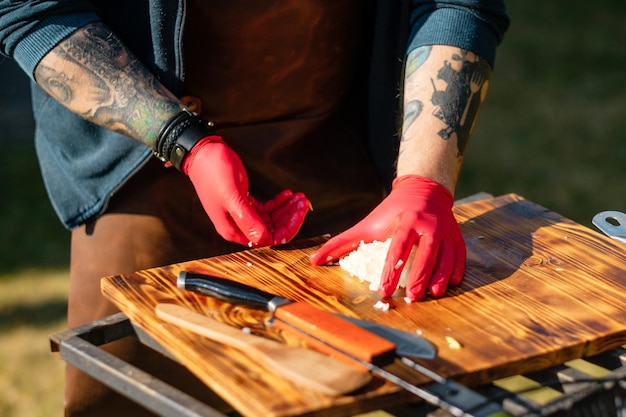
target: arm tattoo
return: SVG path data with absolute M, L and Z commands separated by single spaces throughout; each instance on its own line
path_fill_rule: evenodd
M 403 127 L 401 131 L 406 132 L 413 123 L 420 115 L 422 112 L 423 107 L 423 103 L 419 100 L 410 100 L 406 105 L 404 109 Z M 401 140 L 404 142 L 405 138 L 403 133 Z
M 439 71 L 436 77 L 446 83 L 445 90 L 438 90 L 433 82 L 432 104 L 436 107 L 433 115 L 445 123 L 447 127 L 438 133 L 442 139 L 447 140 L 456 135 L 459 156 L 463 156 L 481 105 L 484 100 L 487 89 L 490 69 L 487 63 L 479 58 L 469 59 L 467 52 L 453 55 L 452 60 L 461 62 L 460 70 L 456 70 L 447 60 Z
M 35 76 L 38 84 L 56 100 L 84 118 L 99 125 L 142 141 L 150 145 L 154 142 L 159 129 L 170 117 L 180 109 L 181 105 L 125 47 L 119 39 L 107 28 L 101 24 L 91 24 L 80 30 L 53 49 L 50 53 L 54 65 L 45 65 L 43 60 L 36 69 Z
M 423 46 L 413 50 L 410 52 L 407 58 L 406 71 L 405 77 L 408 77 L 414 73 L 428 58 L 432 49 L 432 46 Z

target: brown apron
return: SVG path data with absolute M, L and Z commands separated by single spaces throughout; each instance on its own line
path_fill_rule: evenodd
M 252 195 L 262 200 L 270 198 L 285 188 L 305 192 L 315 208 L 304 225 L 303 233 L 314 235 L 344 230 L 370 211 L 381 199 L 382 188 L 371 158 L 366 149 L 366 82 L 372 11 L 371 2 L 363 0 L 325 1 L 292 0 L 257 2 L 242 0 L 209 2 L 201 0 L 190 0 L 192 11 L 185 26 L 185 87 L 188 94 L 201 98 L 203 116 L 215 122 L 226 142 L 236 150 L 246 165 Z

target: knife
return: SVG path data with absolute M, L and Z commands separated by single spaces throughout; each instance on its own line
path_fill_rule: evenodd
M 381 366 L 392 363 L 396 357 L 395 344 L 345 320 L 329 312 L 316 308 L 307 302 L 293 302 L 287 299 L 262 291 L 239 282 L 192 272 L 183 271 L 179 273 L 177 284 L 179 288 L 193 291 L 232 303 L 273 312 L 272 325 L 278 329 L 294 334 L 304 340 L 313 348 L 334 357 L 346 361 L 346 355 L 337 355 L 337 351 L 330 346 L 339 346 L 361 360 Z
M 235 281 L 197 273 L 183 271 L 179 274 L 177 284 L 179 288 L 201 293 L 230 303 L 247 306 L 251 308 L 269 311 L 273 311 L 276 319 L 276 309 L 279 305 L 285 308 L 291 301 Z M 417 335 L 387 326 L 335 313 L 327 313 L 306 303 L 296 303 L 297 307 L 291 306 L 292 309 L 303 309 L 312 314 L 311 319 L 314 323 L 304 324 L 306 330 L 312 326 L 318 326 L 321 320 L 330 320 L 338 326 L 345 326 L 346 324 L 328 316 L 332 314 L 338 317 L 389 341 L 395 345 L 395 354 L 404 357 L 431 359 L 435 358 L 437 350 L 433 344 L 424 338 Z M 277 322 L 278 328 L 283 324 Z M 319 317 L 320 313 L 325 317 Z
M 267 310 L 273 313 L 272 324 L 279 329 L 292 332 L 308 343 L 315 349 L 334 357 L 339 353 L 339 359 L 347 358 L 359 366 L 436 406 L 440 407 L 457 417 L 511 417 L 500 405 L 455 381 L 449 380 L 405 357 L 401 357 L 401 362 L 435 382 L 424 386 L 417 386 L 383 368 L 394 361 L 397 354 L 394 343 L 374 334 L 332 313 L 320 310 L 305 302 L 295 302 L 235 281 L 197 273 L 182 271 L 178 275 L 177 287 L 220 299 L 224 301 L 254 308 Z

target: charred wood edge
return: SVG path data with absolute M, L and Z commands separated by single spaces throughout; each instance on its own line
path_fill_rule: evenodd
M 52 353 L 59 353 L 64 360 L 123 395 L 131 399 L 159 416 L 168 417 L 223 417 L 227 416 L 164 382 L 112 355 L 99 348 L 99 346 L 126 337 L 139 337 L 142 342 L 153 348 L 158 345 L 142 331 L 141 338 L 124 313 L 119 313 L 76 328 L 53 334 L 50 339 Z M 160 346 L 158 352 L 165 352 Z

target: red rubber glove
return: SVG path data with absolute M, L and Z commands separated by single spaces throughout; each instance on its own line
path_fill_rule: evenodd
M 299 192 L 294 194 L 291 190 L 284 190 L 271 200 L 263 203 L 256 201 L 251 195 L 249 198 L 254 208 L 260 215 L 272 237 L 272 244 L 277 245 L 286 243 L 292 240 L 298 232 L 303 222 L 306 215 L 311 208 L 311 203 L 303 193 Z
M 260 203 L 248 194 L 248 177 L 241 159 L 219 136 L 210 136 L 203 139 L 194 146 L 184 160 L 182 166 L 183 172 L 188 175 L 195 188 L 203 207 L 220 235 L 227 240 L 249 246 L 265 246 L 293 238 L 298 231 L 310 207 L 310 203 L 302 193 L 296 193 L 286 190 L 273 199 L 265 203 Z
M 429 179 L 415 175 L 405 175 L 394 180 L 391 193 L 367 216 L 353 227 L 331 239 L 311 256 L 311 264 L 320 265 L 335 260 L 357 248 L 361 241 L 369 243 L 375 240 L 383 242 L 388 238 L 392 238 L 383 269 L 380 290 L 384 297 L 391 296 L 397 287 L 404 266 L 414 245 L 418 248 L 407 281 L 406 296 L 413 301 L 421 300 L 427 291 L 434 297 L 441 297 L 450 285 L 458 285 L 462 280 L 466 258 L 466 247 L 460 228 L 452 213 L 453 197 L 445 187 Z

